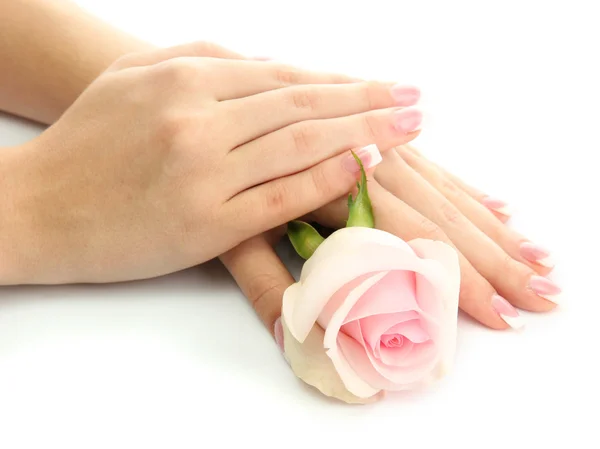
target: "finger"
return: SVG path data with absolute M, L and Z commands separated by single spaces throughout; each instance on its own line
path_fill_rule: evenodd
M 420 175 L 415 171 L 394 151 L 389 151 L 384 154 L 384 162 L 377 167 L 376 178 L 385 188 L 439 226 L 481 275 L 488 280 L 498 293 L 516 307 L 533 311 L 546 311 L 555 307 L 556 301 L 554 295 L 559 293 L 560 289 L 538 274 L 528 266 L 513 259 L 495 242 L 470 221 L 449 201 Z M 490 298 L 482 298 L 483 301 L 490 301 Z
M 230 166 L 233 174 L 244 184 L 236 187 L 245 188 L 305 170 L 321 162 L 354 148 L 361 147 L 374 143 L 382 150 L 388 149 L 400 143 L 408 142 L 417 136 L 423 114 L 417 108 L 387 108 L 339 118 L 303 121 L 286 127 L 245 144 L 229 153 Z M 248 166 L 260 166 L 261 170 L 248 171 Z
M 310 119 L 323 119 L 347 116 L 377 109 L 389 108 L 395 106 L 410 107 L 418 102 L 420 93 L 416 87 L 370 82 L 360 83 L 305 85 L 273 90 L 244 98 L 224 102 L 219 105 L 222 114 L 228 117 L 230 121 L 239 125 L 228 136 L 231 146 L 235 147 L 291 124 Z
M 467 194 L 426 160 L 418 157 L 400 146 L 397 150 L 405 161 L 409 165 L 459 209 L 463 215 L 498 244 L 504 251 L 514 259 L 529 266 L 540 274 L 547 275 L 552 269 L 554 265 L 547 250 L 531 242 L 519 233 L 498 221 L 486 207 Z
M 369 194 L 372 204 L 377 228 L 393 234 L 406 241 L 419 238 L 442 241 L 454 247 L 454 245 L 441 228 L 389 192 L 374 180 L 369 180 Z M 508 321 L 514 326 L 518 326 L 518 312 L 510 312 L 514 317 L 505 316 L 504 320 L 492 305 L 496 293 L 494 289 L 473 267 L 461 252 L 457 250 L 459 256 L 461 283 L 459 303 L 461 310 L 476 320 L 493 329 L 505 329 L 509 327 Z M 346 198 L 341 198 L 312 214 L 312 218 L 324 225 L 334 228 L 344 227 L 348 212 Z
M 512 214 L 508 204 L 500 199 L 494 198 L 466 183 L 458 177 L 426 158 L 413 145 L 407 144 L 402 148 L 427 161 L 435 167 L 451 181 L 470 196 L 490 210 L 493 215 L 502 222 L 505 223 L 509 220 Z
M 223 205 L 226 222 L 238 227 L 231 231 L 240 235 L 246 234 L 255 235 L 309 213 L 350 192 L 359 176 L 360 167 L 350 152 L 346 152 L 316 165 L 308 169 L 246 190 L 236 195 Z M 381 155 L 374 144 L 355 152 L 366 169 L 374 167 L 381 161 Z M 254 217 L 250 222 L 242 217 Z
M 261 235 L 248 240 L 219 257 L 224 265 L 229 271 L 267 329 L 274 335 L 274 323 L 281 314 L 283 293 L 295 281 L 266 238 Z
M 144 52 L 133 53 L 125 55 L 113 63 L 109 70 L 118 70 L 127 68 L 147 66 L 153 65 L 171 59 L 182 57 L 202 57 L 219 58 L 234 59 L 238 60 L 245 59 L 243 55 L 210 42 L 199 41 L 201 42 L 192 42 L 166 48 L 162 48 Z
M 292 66 L 270 61 L 215 59 L 204 62 L 208 65 L 203 74 L 203 83 L 213 94 L 217 102 L 242 98 L 265 92 L 298 85 L 341 84 L 358 82 L 360 80 L 341 74 L 329 73 L 306 70 Z

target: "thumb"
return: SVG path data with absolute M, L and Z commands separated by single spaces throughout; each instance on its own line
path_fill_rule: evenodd
M 280 345 L 280 341 L 274 329 L 275 323 L 281 315 L 282 300 L 285 290 L 294 283 L 294 279 L 277 254 L 265 235 L 260 235 L 244 242 L 221 256 L 220 259 L 250 302 L 258 316 Z

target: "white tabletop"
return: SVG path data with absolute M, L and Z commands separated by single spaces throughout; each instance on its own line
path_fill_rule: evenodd
M 0 288 L 0 448 L 163 448 L 232 447 L 347 447 L 440 447 L 451 442 L 464 447 L 541 447 L 546 443 L 571 442 L 573 447 L 598 447 L 597 433 L 591 425 L 598 406 L 598 323 L 600 298 L 596 272 L 599 258 L 598 104 L 600 99 L 593 59 L 600 41 L 592 13 L 572 0 L 564 10 L 539 2 L 484 2 L 370 1 L 353 7 L 349 1 L 170 1 L 153 4 L 132 0 L 109 1 L 79 0 L 81 4 L 123 28 L 163 46 L 191 40 L 211 40 L 247 54 L 265 55 L 312 68 L 333 69 L 370 77 L 416 83 L 422 87 L 429 120 L 415 145 L 468 181 L 510 202 L 518 210 L 511 226 L 552 249 L 559 264 L 552 277 L 565 289 L 564 305 L 550 314 L 523 313 L 528 323 L 523 332 L 495 332 L 460 317 L 456 370 L 437 387 L 425 393 L 396 395 L 372 406 L 347 406 L 326 400 L 295 379 L 270 337 L 219 262 L 158 279 L 114 285 Z M 23 143 L 42 129 L 17 119 L 0 116 L 0 146 Z M 285 257 L 296 273 L 298 261 Z

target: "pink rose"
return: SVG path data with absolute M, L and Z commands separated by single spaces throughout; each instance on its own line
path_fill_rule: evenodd
M 370 402 L 380 397 L 379 392 L 411 389 L 425 385 L 442 377 L 452 365 L 455 349 L 460 277 L 457 253 L 445 243 L 420 239 L 406 242 L 384 231 L 361 227 L 349 227 L 337 231 L 325 240 L 303 266 L 300 280 L 287 289 L 283 297 L 282 318 L 285 356 L 297 376 L 323 393 L 347 402 Z

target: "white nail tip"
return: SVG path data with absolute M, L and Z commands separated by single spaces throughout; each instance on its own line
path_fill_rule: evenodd
M 368 167 L 364 167 L 366 168 L 370 168 L 375 166 L 382 162 L 382 156 L 376 144 L 371 144 L 362 148 L 362 151 L 369 154 L 371 157 Z
M 516 317 L 504 315 L 505 314 L 500 314 L 501 318 L 512 328 L 516 330 L 522 329 L 525 325 L 525 321 L 522 316 L 518 316 Z
M 511 208 L 509 206 L 505 206 L 503 207 L 493 208 L 491 209 L 498 213 L 507 216 L 512 216 L 513 212 Z
M 554 260 L 550 257 L 546 257 L 546 258 L 536 260 L 535 264 L 536 263 L 539 265 L 549 268 L 553 268 L 555 265 L 555 264 Z
M 561 304 L 561 295 L 557 294 L 558 295 L 545 295 L 537 293 L 539 294 L 537 295 L 553 303 L 558 305 Z

